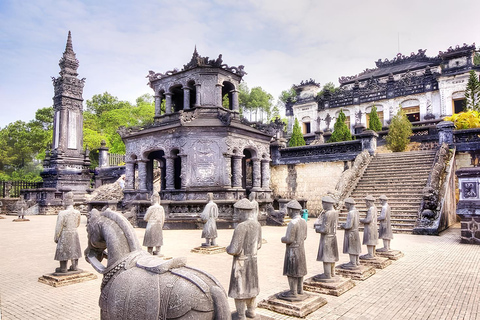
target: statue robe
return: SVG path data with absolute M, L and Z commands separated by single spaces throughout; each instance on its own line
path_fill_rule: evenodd
M 235 299 L 248 299 L 256 297 L 259 293 L 258 271 L 257 260 L 257 252 L 260 248 L 262 243 L 261 226 L 259 222 L 253 219 L 249 219 L 237 225 L 234 231 L 230 245 L 226 249 L 228 254 L 233 255 L 233 261 L 228 296 Z
M 393 239 L 393 234 L 392 230 L 390 216 L 391 218 L 391 211 L 390 207 L 387 202 L 384 206 L 382 206 L 381 212 L 378 218 L 379 224 L 379 238 L 387 240 L 389 240 Z
M 205 222 L 202 233 L 201 238 L 212 239 L 217 238 L 217 230 L 216 221 L 218 218 L 219 213 L 218 212 L 218 206 L 212 200 L 207 203 L 201 215 L 201 219 Z
M 370 245 L 374 246 L 377 245 L 378 240 L 377 219 L 377 208 L 374 206 L 372 206 L 368 209 L 367 214 L 365 219 L 360 219 L 360 222 L 364 224 L 363 246 L 364 245 Z
M 304 247 L 304 242 L 307 236 L 307 224 L 305 220 L 298 216 L 291 220 L 288 225 L 285 237 L 282 238 L 282 242 L 286 243 L 286 249 L 284 263 L 283 275 L 291 277 L 302 277 L 307 274 L 305 250 Z
M 163 207 L 158 203 L 149 207 L 143 219 L 148 222 L 146 227 L 144 239 L 143 246 L 149 247 L 162 246 L 163 244 L 163 227 L 165 219 L 165 215 Z
M 63 210 L 58 213 L 55 232 L 54 240 L 57 244 L 54 260 L 61 261 L 73 260 L 78 259 L 82 256 L 79 238 L 77 229 L 80 224 L 80 211 L 74 209 L 73 206 L 68 206 L 66 210 Z
M 337 240 L 336 235 L 336 226 L 338 218 L 338 212 L 334 210 L 330 210 L 323 213 L 319 218 L 320 223 L 315 225 L 315 229 L 317 233 L 321 233 L 321 235 L 317 258 L 317 261 L 321 261 L 329 263 L 333 263 L 339 260 L 339 256 Z
M 348 254 L 359 255 L 361 252 L 361 245 L 359 233 L 359 214 L 358 210 L 355 209 L 348 211 L 346 223 L 344 225 L 345 232 L 344 236 L 343 253 Z

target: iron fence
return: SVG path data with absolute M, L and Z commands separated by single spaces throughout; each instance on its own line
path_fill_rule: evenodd
M 41 188 L 43 183 L 41 182 L 36 182 L 16 181 L 0 181 L 0 197 L 2 198 L 6 198 L 10 197 L 14 198 L 20 196 L 20 191 L 23 189 L 30 189 Z

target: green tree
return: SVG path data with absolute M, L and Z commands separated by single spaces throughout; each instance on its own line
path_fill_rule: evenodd
M 389 131 L 386 140 L 388 149 L 394 152 L 400 152 L 405 151 L 407 146 L 410 141 L 410 137 L 412 134 L 412 124 L 408 119 L 404 111 L 400 108 L 397 113 L 392 119 L 389 127 Z
M 471 70 L 469 74 L 469 79 L 466 86 L 465 93 L 465 109 L 470 110 L 480 111 L 480 83 L 478 79 L 478 77 L 475 71 Z
M 284 90 L 280 93 L 279 100 L 283 102 L 284 104 L 288 102 L 287 101 L 295 102 L 297 95 L 296 91 L 293 87 L 288 90 Z
M 267 115 L 267 120 L 270 120 L 272 112 L 273 96 L 265 91 L 260 87 L 255 87 L 250 90 L 245 83 L 241 83 L 239 87 L 239 103 L 242 115 L 244 112 L 244 110 L 248 110 L 250 114 L 255 113 L 255 118 L 258 119 L 258 114 L 263 113 Z
M 295 119 L 291 138 L 290 138 L 288 146 L 291 147 L 303 146 L 306 145 L 299 123 L 298 119 Z
M 323 86 L 321 91 L 316 95 L 321 96 L 322 96 L 328 91 L 330 93 L 334 93 L 339 88 L 336 88 L 334 83 L 332 82 L 328 82 Z
M 382 123 L 381 123 L 377 113 L 377 109 L 376 106 L 373 106 L 370 115 L 369 123 L 369 127 L 368 129 L 375 131 L 381 131 L 382 129 Z
M 336 121 L 334 125 L 334 130 L 328 142 L 334 142 L 347 141 L 352 140 L 352 136 L 350 130 L 347 125 L 346 122 L 346 117 L 342 110 L 340 110 L 340 112 Z

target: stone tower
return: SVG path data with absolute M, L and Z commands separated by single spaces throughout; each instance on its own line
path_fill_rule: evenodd
M 59 62 L 60 70 L 60 76 L 56 78 L 52 77 L 54 88 L 54 119 L 53 142 L 52 149 L 47 153 L 44 163 L 44 169 L 41 175 L 43 179 L 45 191 L 42 195 L 40 204 L 45 206 L 61 204 L 64 192 L 71 191 L 75 194 L 76 202 L 83 201 L 86 190 L 90 186 L 89 161 L 88 155 L 83 150 L 83 100 L 82 96 L 85 79 L 79 79 L 77 71 L 79 63 L 73 50 L 71 35 L 69 30 L 65 52 Z
M 199 214 L 207 201 L 207 192 L 213 192 L 215 201 L 219 204 L 219 225 L 225 227 L 233 226 L 237 220 L 233 208 L 233 203 L 255 191 L 263 213 L 258 219 L 264 224 L 266 217 L 266 206 L 272 202 L 270 184 L 270 142 L 276 131 L 266 125 L 251 124 L 242 119 L 239 112 L 238 87 L 245 73 L 243 66 L 229 66 L 223 62 L 222 55 L 215 59 L 200 56 L 195 48 L 192 58 L 181 70 L 175 69 L 162 73 L 149 72 L 148 78 L 155 95 L 155 109 L 154 124 L 148 128 L 124 128 L 119 131 L 126 146 L 126 180 L 124 192 L 126 202 L 145 201 L 154 190 L 154 167 L 161 168 L 160 185 L 160 193 L 167 216 L 166 224 L 170 227 L 180 227 L 195 226 Z M 165 111 L 161 110 L 164 103 Z

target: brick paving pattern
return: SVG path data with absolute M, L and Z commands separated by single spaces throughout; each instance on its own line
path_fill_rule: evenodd
M 357 281 L 353 289 L 338 297 L 324 295 L 328 302 L 325 306 L 308 316 L 307 319 L 466 319 L 480 319 L 480 246 L 459 243 L 460 231 L 457 226 L 446 231 L 439 237 L 396 234 L 391 247 L 400 250 L 406 255 L 385 269 L 377 271 L 375 275 L 364 281 Z M 53 240 L 56 216 L 29 216 L 30 222 L 12 222 L 14 215 L 0 220 L 0 320 L 23 319 L 99 319 L 98 299 L 100 292 L 101 275 L 95 280 L 58 288 L 54 288 L 38 282 L 38 277 L 53 272 L 58 263 L 53 260 L 56 245 Z M 227 291 L 229 282 L 232 259 L 227 253 L 211 255 L 191 253 L 191 249 L 202 244 L 201 230 L 165 230 L 162 252 L 168 256 L 187 256 L 189 265 L 206 270 L 217 277 Z M 285 246 L 279 241 L 285 232 L 285 227 L 263 227 L 263 238 L 267 240 L 258 254 L 261 290 L 258 301 L 288 288 L 287 279 L 282 275 Z M 306 244 L 307 261 L 309 273 L 306 278 L 322 272 L 322 263 L 315 261 L 318 247 L 319 235 L 314 232 L 311 219 Z M 229 244 L 233 230 L 219 230 L 218 244 L 224 246 Z M 83 250 L 86 246 L 86 218 L 82 216 L 82 223 L 78 230 Z M 81 269 L 96 272 L 82 258 L 79 263 Z M 143 240 L 144 229 L 136 229 L 139 240 Z M 342 248 L 343 230 L 338 233 L 339 248 Z M 259 314 L 271 317 L 274 313 L 259 309 Z M 341 254 L 339 263 L 348 262 L 348 255 Z M 233 299 L 229 299 L 231 310 L 235 310 Z M 279 316 L 275 319 L 296 319 L 291 317 Z

